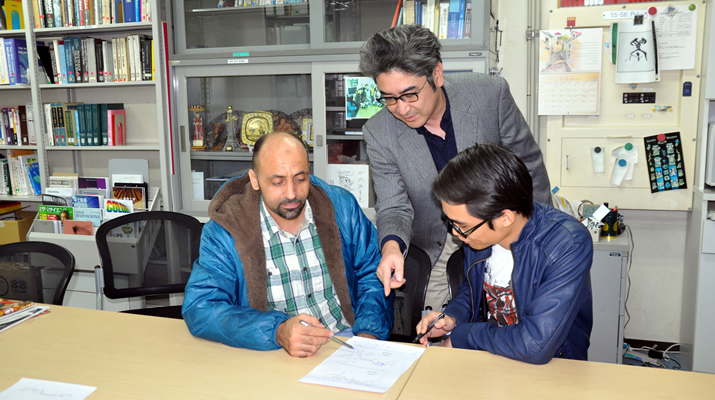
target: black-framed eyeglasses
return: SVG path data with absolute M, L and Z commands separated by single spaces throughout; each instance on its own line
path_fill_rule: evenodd
M 489 221 L 489 219 L 486 219 L 480 223 L 464 232 L 455 224 L 453 220 L 450 219 L 445 216 L 443 216 L 443 218 L 446 222 L 450 229 L 455 231 L 456 232 L 465 239 L 480 227 Z
M 391 106 L 397 103 L 398 99 L 408 103 L 416 102 L 419 98 L 419 95 L 424 88 L 427 83 L 426 80 L 422 87 L 416 92 L 406 93 L 396 97 L 387 96 L 385 97 L 379 97 L 377 100 L 384 105 Z

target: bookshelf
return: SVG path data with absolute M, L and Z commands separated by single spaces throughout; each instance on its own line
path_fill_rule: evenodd
M 154 80 L 57 84 L 47 83 L 44 72 L 35 61 L 28 63 L 29 85 L 0 86 L 3 107 L 31 104 L 33 109 L 34 128 L 38 144 L 27 146 L 0 145 L 0 153 L 8 153 L 14 149 L 35 150 L 41 167 L 41 178 L 43 191 L 47 184 L 48 177 L 54 173 L 75 173 L 86 176 L 109 176 L 108 159 L 145 159 L 149 161 L 150 171 L 147 181 L 150 187 L 161 188 L 159 200 L 166 210 L 172 210 L 168 143 L 169 138 L 168 85 L 166 69 L 165 34 L 166 27 L 164 23 L 168 18 L 164 2 L 160 0 L 150 0 L 151 22 L 134 22 L 103 25 L 99 24 L 69 27 L 36 28 L 33 12 L 33 0 L 22 0 L 25 29 L 0 31 L 0 37 L 25 39 L 27 43 L 28 60 L 38 59 L 36 44 L 69 36 L 88 37 L 106 40 L 116 37 L 125 37 L 130 34 L 140 34 L 153 39 L 154 71 Z M 50 143 L 43 103 L 70 103 L 74 102 L 89 104 L 114 103 L 123 103 L 126 114 L 126 144 L 121 146 L 56 146 Z M 40 196 L 14 196 L 0 195 L 0 199 L 28 202 L 40 202 Z

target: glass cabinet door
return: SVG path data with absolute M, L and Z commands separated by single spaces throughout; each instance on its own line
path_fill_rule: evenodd
M 177 68 L 179 91 L 177 102 L 179 127 L 179 156 L 181 167 L 181 186 L 182 210 L 199 214 L 206 213 L 210 201 L 223 183 L 231 178 L 242 174 L 251 168 L 252 148 L 257 138 L 274 130 L 280 130 L 302 135 L 312 122 L 312 104 L 310 66 L 295 64 L 260 65 L 242 67 L 195 67 Z
M 307 0 L 179 0 L 174 4 L 176 58 L 190 54 L 219 55 L 224 58 L 228 52 L 233 57 L 321 54 L 326 49 L 344 53 L 352 53 L 375 32 L 389 28 L 394 24 L 418 23 L 428 27 L 443 41 L 444 49 L 489 49 L 490 5 L 486 0 L 405 0 L 398 5 L 398 0 L 315 0 L 311 3 Z
M 302 45 L 306 47 L 310 43 L 309 12 L 309 1 L 293 1 L 285 0 L 278 4 L 272 0 L 255 0 L 185 0 L 176 2 L 177 28 L 177 52 L 204 52 L 249 47 L 287 45 Z

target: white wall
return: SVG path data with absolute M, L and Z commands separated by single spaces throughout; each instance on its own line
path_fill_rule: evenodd
M 630 273 L 631 281 L 630 296 L 627 305 L 631 318 L 625 330 L 625 338 L 670 342 L 678 343 L 680 332 L 680 316 L 687 212 L 627 210 L 619 210 L 624 215 L 625 223 L 632 228 L 635 245 Z M 498 17 L 503 34 L 499 68 L 504 68 L 501 75 L 508 80 L 513 95 L 520 109 L 525 113 L 527 100 L 527 65 L 525 32 L 527 27 L 527 2 L 532 0 L 499 0 Z M 557 5 L 555 0 L 545 0 L 541 2 L 541 21 L 548 21 L 549 10 Z M 546 136 L 542 132 L 541 139 Z M 693 184 L 691 176 L 689 184 Z

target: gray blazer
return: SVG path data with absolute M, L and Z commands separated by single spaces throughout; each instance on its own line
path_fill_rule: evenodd
M 398 235 L 408 246 L 411 242 L 426 251 L 434 265 L 444 245 L 446 226 L 441 220 L 441 206 L 431 193 L 431 184 L 438 173 L 425 139 L 414 130 L 393 116 L 386 108 L 374 115 L 364 126 L 363 130 L 377 201 L 376 206 L 378 234 L 380 243 L 386 235 Z M 514 101 L 505 79 L 478 73 L 446 73 L 444 87 L 448 96 L 458 152 L 462 151 L 475 143 L 502 143 L 518 155 L 529 169 L 534 182 L 534 199 L 543 204 L 551 204 L 550 186 L 541 151 L 534 139 L 526 122 Z

